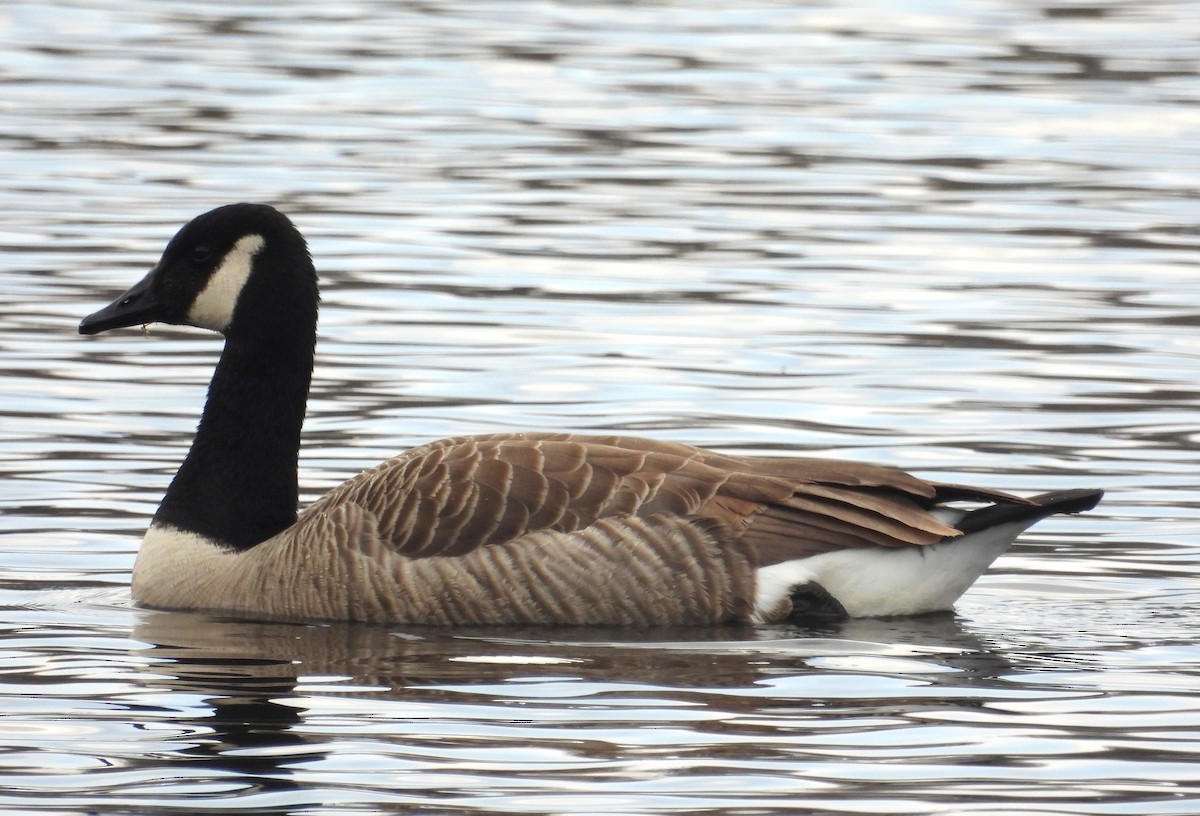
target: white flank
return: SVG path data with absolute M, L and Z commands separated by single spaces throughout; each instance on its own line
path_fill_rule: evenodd
M 253 268 L 253 259 L 265 244 L 261 235 L 253 234 L 241 238 L 225 256 L 212 274 L 206 286 L 197 296 L 188 312 L 188 322 L 195 326 L 222 332 L 229 326 L 240 294 Z
M 818 584 L 839 601 L 850 617 L 873 617 L 917 614 L 948 609 L 1032 522 L 1005 524 L 927 546 L 895 548 L 867 547 L 841 550 L 758 569 L 755 602 L 755 622 L 763 622 L 799 586 L 809 582 Z
M 814 576 L 805 566 L 812 558 L 792 560 L 757 569 L 754 609 L 752 622 L 757 623 L 773 622 L 777 617 L 780 604 L 787 602 L 795 588 L 815 580 Z

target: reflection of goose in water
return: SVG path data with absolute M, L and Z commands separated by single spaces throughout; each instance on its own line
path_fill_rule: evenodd
M 828 622 L 811 634 L 798 627 L 721 627 L 548 629 L 544 627 L 390 628 L 349 624 L 287 624 L 227 621 L 195 613 L 143 612 L 132 635 L 153 648 L 137 652 L 145 661 L 139 672 L 146 699 L 168 712 L 179 734 L 169 740 L 180 748 L 160 754 L 175 769 L 194 766 L 200 775 L 233 770 L 259 782 L 266 793 L 302 788 L 294 773 L 303 763 L 317 763 L 340 743 L 368 740 L 370 752 L 412 764 L 436 764 L 450 752 L 545 751 L 572 758 L 580 766 L 629 754 L 611 730 L 672 726 L 700 733 L 760 733 L 754 722 L 811 706 L 816 720 L 829 720 L 832 697 L 846 714 L 873 720 L 881 700 L 854 697 L 856 685 L 843 683 L 847 676 L 900 677 L 903 681 L 885 701 L 890 717 L 902 715 L 908 702 L 902 688 L 915 682 L 914 710 L 928 706 L 927 688 L 944 683 L 959 687 L 989 685 L 1012 670 L 1000 655 L 988 652 L 952 615 Z M 743 727 L 729 726 L 730 717 L 746 720 Z
M 953 615 L 830 621 L 810 629 L 796 626 L 658 627 L 639 629 L 613 626 L 551 631 L 544 627 L 482 626 L 450 629 L 420 626 L 399 628 L 339 623 L 301 624 L 230 621 L 190 612 L 148 612 L 139 617 L 133 638 L 154 645 L 147 671 L 168 678 L 166 685 L 223 695 L 231 680 L 241 689 L 252 683 L 281 696 L 301 678 L 332 678 L 330 690 L 346 682 L 356 695 L 423 695 L 422 689 L 504 684 L 519 676 L 526 681 L 569 677 L 582 682 L 635 683 L 664 688 L 709 688 L 750 686 L 765 673 L 781 670 L 804 673 L 831 660 L 911 661 L 914 672 L 927 664 L 934 673 L 958 666 L 962 656 L 987 654 L 990 650 Z M 995 654 L 992 662 L 1002 673 L 1011 667 Z
M 947 609 L 1024 529 L 1048 515 L 1090 510 L 1102 495 L 1094 490 L 1057 491 L 1026 500 L 987 489 L 928 482 L 894 469 L 842 461 L 728 456 L 679 444 L 637 438 L 535 433 L 466 437 L 435 442 L 392 459 L 336 488 L 297 517 L 297 453 L 313 363 L 318 299 L 316 275 L 303 238 L 286 217 L 268 206 L 243 204 L 219 208 L 192 221 L 175 236 L 150 274 L 111 305 L 83 320 L 79 330 L 86 334 L 157 321 L 219 330 L 227 337 L 195 440 L 146 533 L 133 573 L 133 596 L 147 607 L 209 609 L 268 619 L 333 619 L 398 623 L 544 623 L 649 625 L 775 622 L 830 612 L 858 617 L 914 614 Z M 986 505 L 973 511 L 950 506 L 963 500 Z

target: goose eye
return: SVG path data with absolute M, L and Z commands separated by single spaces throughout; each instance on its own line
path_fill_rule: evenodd
M 192 257 L 194 261 L 199 262 L 207 261 L 211 255 L 211 249 L 206 245 L 197 245 L 192 252 Z

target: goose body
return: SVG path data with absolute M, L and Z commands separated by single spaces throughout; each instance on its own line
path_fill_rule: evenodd
M 221 331 L 227 338 L 195 439 L 145 535 L 133 572 L 132 596 L 147 607 L 210 610 L 276 620 L 324 619 L 445 625 L 491 623 L 674 625 L 775 622 L 812 615 L 889 616 L 947 610 L 1024 529 L 1048 515 L 1085 511 L 1098 503 L 1100 490 L 1067 490 L 1026 499 L 991 490 L 930 482 L 892 468 L 834 460 L 732 456 L 674 443 L 632 437 L 534 433 L 460 437 L 427 444 L 386 461 L 339 486 L 298 515 L 297 457 L 313 362 L 318 300 L 316 276 L 304 239 L 285 216 L 266 205 L 236 204 L 201 215 L 179 230 L 150 274 L 110 305 L 82 321 L 83 334 L 159 321 Z

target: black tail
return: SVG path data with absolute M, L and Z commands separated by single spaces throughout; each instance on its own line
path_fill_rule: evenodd
M 967 513 L 955 526 L 965 534 L 1000 525 L 1015 522 L 1026 522 L 1031 524 L 1043 518 L 1057 514 L 1072 514 L 1086 511 L 1095 507 L 1103 495 L 1103 491 L 1096 489 L 1074 489 L 1050 492 L 1029 498 L 1029 504 L 999 503 Z

